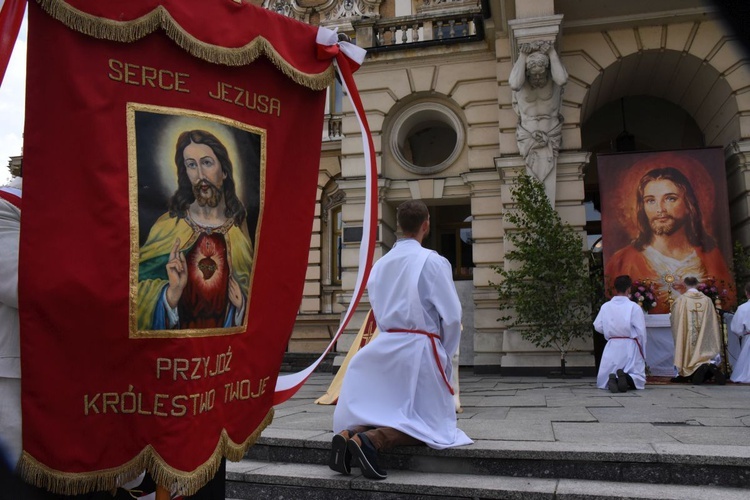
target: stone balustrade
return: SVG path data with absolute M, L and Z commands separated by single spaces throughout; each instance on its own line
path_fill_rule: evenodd
M 323 141 L 337 141 L 343 139 L 342 128 L 342 119 L 343 115 L 339 114 L 326 114 L 324 118 L 325 122 L 324 126 Z
M 388 19 L 362 19 L 353 23 L 355 29 L 357 45 L 372 51 L 410 49 L 444 43 L 455 43 L 482 40 L 484 36 L 484 29 L 482 13 L 480 8 L 470 8 L 458 11 L 442 12 L 434 12 Z

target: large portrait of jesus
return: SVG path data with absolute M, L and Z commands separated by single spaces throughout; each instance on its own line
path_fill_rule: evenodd
M 721 148 L 677 151 L 599 155 L 598 162 L 601 200 L 603 249 L 607 287 L 611 290 L 614 279 L 620 275 L 629 275 L 633 281 L 650 281 L 655 287 L 657 304 L 649 313 L 665 314 L 670 312 L 671 303 L 686 290 L 683 280 L 688 276 L 696 277 L 700 282 L 715 285 L 722 298 L 722 309 L 732 309 L 736 303 L 734 282 L 729 264 L 732 257 L 725 168 Z
M 129 105 L 129 159 L 131 215 L 131 337 L 187 337 L 234 334 L 244 331 L 247 325 L 254 258 L 262 203 L 262 184 L 264 131 L 211 115 L 181 110 Z

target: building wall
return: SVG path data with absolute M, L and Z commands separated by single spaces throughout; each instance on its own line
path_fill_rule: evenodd
M 473 289 L 469 294 L 473 303 L 473 365 L 476 371 L 492 371 L 501 367 L 522 369 L 560 366 L 557 352 L 540 350 L 497 321 L 499 313 L 495 290 L 489 284 L 498 278 L 492 267 L 504 265 L 506 223 L 502 215 L 511 202 L 510 185 L 524 166 L 516 143 L 515 132 L 518 118 L 512 108 L 508 79 L 514 59 L 514 40 L 505 15 L 531 15 L 511 2 L 491 0 L 492 17 L 485 20 L 485 40 L 458 44 L 434 45 L 426 48 L 371 52 L 355 77 L 367 115 L 377 156 L 379 178 L 379 236 L 376 259 L 388 250 L 395 239 L 394 207 L 404 199 L 421 198 L 431 203 L 467 203 L 471 206 L 474 262 Z M 590 153 L 582 149 L 581 128 L 600 107 L 626 96 L 644 95 L 668 101 L 684 109 L 697 123 L 707 145 L 725 146 L 734 238 L 750 246 L 749 162 L 750 156 L 750 65 L 745 51 L 709 8 L 702 12 L 698 2 L 690 2 L 689 9 L 663 14 L 654 5 L 636 15 L 625 11 L 621 17 L 576 17 L 579 13 L 549 10 L 574 4 L 548 1 L 538 6 L 544 14 L 563 15 L 557 46 L 569 75 L 561 110 L 565 120 L 557 177 L 556 207 L 562 218 L 582 233 L 582 249 L 585 241 L 584 178 Z M 391 151 L 390 137 L 394 120 L 403 109 L 420 102 L 441 102 L 456 112 L 465 133 L 465 144 L 454 164 L 436 174 L 420 175 L 401 168 Z M 352 227 L 362 224 L 364 197 L 364 167 L 362 141 L 357 121 L 347 100 L 344 104 L 340 152 L 334 153 L 341 172 L 336 182 L 345 195 L 344 225 Z M 321 251 L 322 224 L 313 227 L 308 278 L 301 315 L 315 316 L 322 304 L 316 297 L 326 260 Z M 380 4 L 380 16 L 416 16 L 439 9 L 438 2 L 388 1 Z M 342 305 L 348 303 L 356 280 L 359 245 L 348 242 L 343 253 Z M 592 344 L 589 339 L 574 346 L 580 351 L 568 357 L 568 365 L 593 367 Z M 346 352 L 368 308 L 366 298 L 338 346 L 338 352 Z M 324 154 L 321 165 L 321 188 L 332 176 L 328 165 L 332 160 Z

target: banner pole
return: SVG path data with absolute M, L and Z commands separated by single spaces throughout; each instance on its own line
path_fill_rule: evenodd
M 164 486 L 158 485 L 156 486 L 155 495 L 155 500 L 170 500 L 171 496 L 169 490 L 167 490 Z

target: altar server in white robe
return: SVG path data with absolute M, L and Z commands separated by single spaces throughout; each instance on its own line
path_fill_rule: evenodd
M 411 199 L 398 207 L 397 221 L 403 235 L 389 252 L 374 264 L 367 286 L 370 301 L 380 334 L 353 356 L 346 373 L 334 415 L 334 435 L 329 463 L 331 469 L 348 475 L 352 459 L 358 462 L 364 476 L 373 479 L 384 479 L 388 474 L 377 464 L 377 452 L 396 446 L 423 444 L 439 449 L 471 444 L 472 440 L 458 427 L 451 383 L 453 369 L 452 358 L 459 345 L 461 329 L 461 307 L 452 278 L 452 267 L 444 257 L 421 246 L 422 239 L 429 233 L 429 211 L 423 202 Z
M 0 187 L 0 470 L 5 464 L 9 469 L 14 470 L 22 452 L 21 424 L 21 378 L 18 294 L 18 261 L 20 234 L 22 183 L 21 177 L 12 180 L 9 186 Z
M 750 301 L 739 306 L 731 322 L 730 329 L 734 334 L 740 337 L 741 347 L 741 351 L 733 368 L 730 380 L 736 383 L 750 383 Z M 750 281 L 745 286 L 745 294 L 750 300 Z
M 646 336 L 645 317 L 641 307 L 628 298 L 632 282 L 628 275 L 617 276 L 614 283 L 616 294 L 609 302 L 603 304 L 594 322 L 594 328 L 608 340 L 603 352 L 597 379 L 597 387 L 615 392 L 625 392 L 629 389 L 643 389 L 646 383 L 645 362 Z

